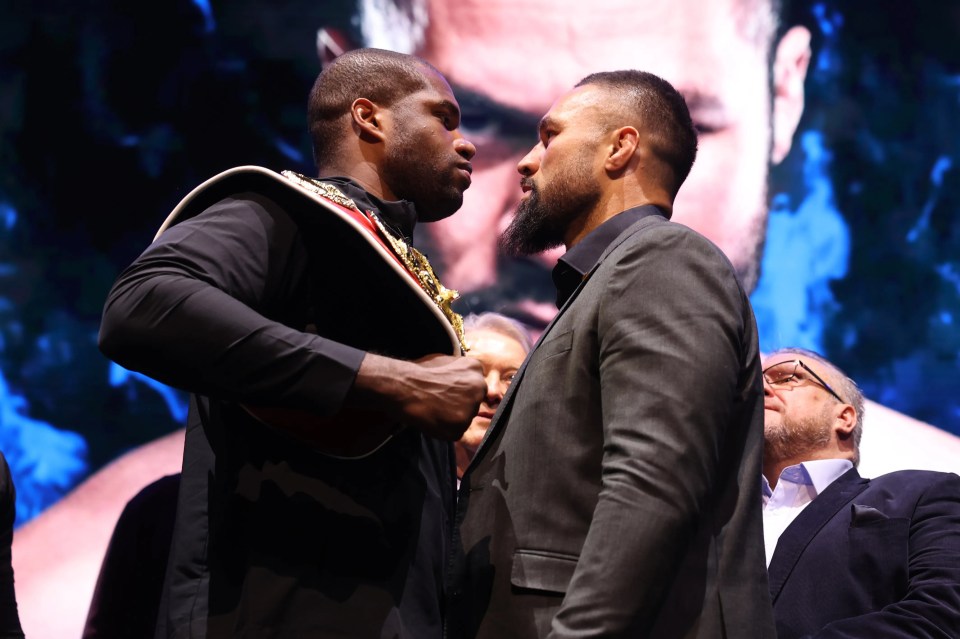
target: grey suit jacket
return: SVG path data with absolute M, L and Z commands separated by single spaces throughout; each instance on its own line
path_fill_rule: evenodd
M 594 269 L 547 329 L 515 379 L 461 485 L 449 593 L 448 626 L 450 637 L 518 638 L 539 637 L 730 637 L 738 639 L 774 636 L 763 549 L 760 484 L 763 414 L 758 342 L 752 309 L 730 263 L 712 243 L 688 228 L 653 215 L 632 224 L 607 249 Z

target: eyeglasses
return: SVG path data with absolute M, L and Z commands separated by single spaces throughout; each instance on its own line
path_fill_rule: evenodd
M 778 363 L 769 367 L 762 372 L 763 379 L 772 386 L 796 386 L 804 381 L 804 375 L 799 372 L 801 368 L 812 377 L 821 386 L 841 403 L 846 403 L 826 382 L 801 360 L 797 359 Z

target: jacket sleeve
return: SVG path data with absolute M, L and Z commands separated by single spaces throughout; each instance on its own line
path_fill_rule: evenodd
M 934 479 L 918 500 L 910 522 L 907 590 L 899 601 L 867 614 L 847 618 L 830 623 L 812 636 L 818 639 L 834 639 L 870 637 L 898 637 L 915 639 L 955 637 L 960 628 L 960 477 L 951 473 L 929 473 Z
M 603 430 L 602 486 L 584 545 L 564 601 L 553 622 L 551 637 L 613 637 L 648 636 L 694 537 L 700 534 L 722 486 L 739 467 L 744 451 L 728 445 L 729 431 L 743 405 L 759 401 L 759 362 L 756 371 L 745 369 L 746 354 L 756 352 L 752 313 L 730 263 L 705 239 L 671 223 L 642 232 L 646 235 L 619 257 L 607 279 L 597 330 Z
M 295 308 L 306 307 L 300 296 L 307 294 L 308 257 L 295 223 L 275 202 L 251 193 L 220 201 L 197 216 L 167 229 L 118 279 L 107 297 L 99 337 L 100 350 L 116 363 L 178 388 L 223 399 L 248 401 L 313 411 L 322 416 L 336 412 L 353 382 L 364 352 L 291 327 Z

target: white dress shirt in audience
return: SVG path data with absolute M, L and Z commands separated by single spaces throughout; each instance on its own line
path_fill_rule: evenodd
M 763 526 L 767 566 L 769 566 L 779 538 L 796 517 L 813 499 L 827 488 L 831 483 L 853 467 L 851 461 L 844 459 L 809 460 L 786 468 L 781 472 L 775 489 L 771 489 L 766 477 L 761 476 L 763 495 Z

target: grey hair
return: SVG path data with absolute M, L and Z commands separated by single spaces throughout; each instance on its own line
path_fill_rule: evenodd
M 420 50 L 424 46 L 427 27 L 429 22 L 427 0 L 358 0 L 358 9 L 361 33 L 365 46 L 412 54 Z
M 767 357 L 783 354 L 796 354 L 816 361 L 828 369 L 831 374 L 831 381 L 835 391 L 843 398 L 845 402 L 854 408 L 856 415 L 856 422 L 853 430 L 854 452 L 853 465 L 858 466 L 860 459 L 860 445 L 863 429 L 863 417 L 865 409 L 865 399 L 862 391 L 857 384 L 838 367 L 816 352 L 797 347 L 789 347 L 776 350 Z
M 484 312 L 479 314 L 469 314 L 463 318 L 464 332 L 468 333 L 473 330 L 486 330 L 498 333 L 517 341 L 522 347 L 525 353 L 529 353 L 533 345 L 530 334 L 522 324 L 511 318 L 495 312 Z

